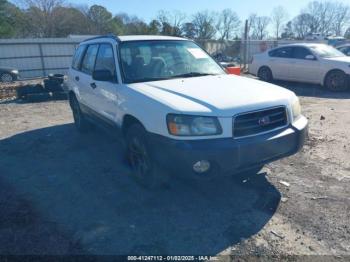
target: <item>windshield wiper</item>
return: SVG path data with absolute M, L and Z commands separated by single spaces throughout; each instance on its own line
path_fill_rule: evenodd
M 173 78 L 181 78 L 194 77 L 205 76 L 214 75 L 218 75 L 216 74 L 206 73 L 194 72 L 190 72 L 188 73 L 172 76 L 170 77 Z

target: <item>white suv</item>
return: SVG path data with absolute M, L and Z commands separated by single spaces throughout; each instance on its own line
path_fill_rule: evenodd
M 159 182 L 160 169 L 174 170 L 178 173 L 195 176 L 207 177 L 250 170 L 258 170 L 265 164 L 297 152 L 303 145 L 307 132 L 307 120 L 301 113 L 299 101 L 294 93 L 277 86 L 251 79 L 227 74 L 213 59 L 194 42 L 183 38 L 156 36 L 102 36 L 82 42 L 76 50 L 68 78 L 69 96 L 76 127 L 81 131 L 86 131 L 90 123 L 101 123 L 125 138 L 127 153 L 135 178 L 145 185 L 152 186 Z

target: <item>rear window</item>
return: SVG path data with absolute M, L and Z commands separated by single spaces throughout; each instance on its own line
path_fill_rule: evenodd
M 84 45 L 82 45 L 77 48 L 73 58 L 72 64 L 72 68 L 78 70 L 80 69 L 81 60 L 84 53 L 86 46 Z

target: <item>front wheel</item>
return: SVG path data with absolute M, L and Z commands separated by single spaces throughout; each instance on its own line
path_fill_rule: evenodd
M 151 151 L 149 143 L 147 139 L 147 132 L 144 127 L 140 124 L 134 124 L 129 127 L 126 134 L 127 150 L 127 155 L 132 171 L 132 175 L 136 182 L 142 186 L 148 188 L 156 188 L 160 186 L 161 182 L 159 168 L 153 160 Z
M 344 91 L 349 88 L 348 87 L 347 75 L 342 71 L 338 70 L 331 72 L 330 72 L 327 76 L 325 80 L 325 86 L 328 90 L 333 91 Z

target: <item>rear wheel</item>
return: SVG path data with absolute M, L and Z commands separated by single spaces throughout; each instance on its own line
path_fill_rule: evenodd
M 260 80 L 267 82 L 271 82 L 273 79 L 273 77 L 272 72 L 270 68 L 266 66 L 264 66 L 260 68 L 258 72 L 258 76 Z
M 338 70 L 337 70 L 330 72 L 326 77 L 325 82 L 325 86 L 328 90 L 333 91 L 344 91 L 349 88 L 348 87 L 347 75 L 342 71 Z
M 135 123 L 129 127 L 126 134 L 127 150 L 127 155 L 129 163 L 132 169 L 132 175 L 136 182 L 142 186 L 148 188 L 155 188 L 159 187 L 161 183 L 159 166 L 153 161 L 152 155 L 149 144 L 147 140 L 147 132 L 141 124 Z
M 0 75 L 0 81 L 4 83 L 8 83 L 13 82 L 14 79 L 12 75 L 8 73 L 4 73 Z
M 74 123 L 76 127 L 79 132 L 84 133 L 88 131 L 90 127 L 90 123 L 87 121 L 82 112 L 78 101 L 76 97 L 73 94 L 70 99 L 70 105 L 72 110 L 74 121 Z

